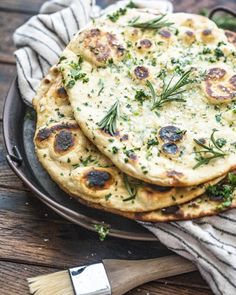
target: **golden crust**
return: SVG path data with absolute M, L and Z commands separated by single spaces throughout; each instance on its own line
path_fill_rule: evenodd
M 101 66 L 105 65 L 111 60 L 115 61 L 120 59 L 124 56 L 125 52 L 125 47 L 119 41 L 116 35 L 106 31 L 97 28 L 93 28 L 82 31 L 77 37 L 76 42 L 77 43 L 81 44 L 80 50 L 84 51 L 83 52 L 83 56 L 86 60 L 90 61 L 92 65 Z M 77 53 L 78 48 L 72 44 L 68 46 Z
M 189 202 L 182 204 L 178 206 L 174 206 L 158 210 L 154 210 L 149 212 L 126 212 L 114 209 L 115 208 L 106 208 L 98 204 L 96 204 L 90 201 L 79 198 L 78 200 L 83 204 L 90 207 L 104 211 L 108 211 L 113 213 L 127 218 L 145 222 L 165 222 L 176 221 L 197 219 L 197 218 L 216 215 L 227 210 L 231 209 L 236 208 L 236 192 L 234 192 L 232 201 L 231 205 L 227 207 L 221 206 L 221 202 L 212 200 L 205 194 Z

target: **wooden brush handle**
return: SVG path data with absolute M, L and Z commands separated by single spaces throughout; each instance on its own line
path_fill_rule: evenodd
M 175 255 L 168 256 L 154 259 L 144 260 L 117 260 L 107 259 L 102 261 L 104 265 L 112 288 L 112 295 L 120 295 L 125 293 L 132 289 L 145 283 L 151 281 L 158 279 L 172 276 L 193 271 L 197 269 L 195 265 L 186 259 Z

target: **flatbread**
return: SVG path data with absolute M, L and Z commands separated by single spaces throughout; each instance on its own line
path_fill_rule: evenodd
M 143 212 L 165 207 L 184 203 L 195 198 L 204 192 L 206 188 L 209 184 L 215 184 L 223 178 L 218 178 L 208 183 L 192 187 L 181 188 L 169 187 L 162 187 L 145 183 L 126 176 L 113 165 L 111 161 L 102 154 L 84 135 L 74 119 L 72 110 L 65 89 L 62 85 L 62 78 L 57 66 L 54 66 L 42 82 L 40 86 L 37 94 L 33 101 L 34 106 L 37 113 L 37 123 L 34 142 L 37 156 L 39 160 L 51 177 L 60 187 L 71 195 L 92 204 L 96 204 L 108 210 L 113 209 L 122 211 L 137 212 Z M 127 188 L 127 179 L 129 185 Z
M 228 42 L 223 30 L 217 28 L 216 24 L 203 16 L 182 13 L 168 14 L 161 21 L 172 22 L 171 26 L 165 26 L 158 30 L 134 28 L 134 24 L 150 21 L 155 23 L 157 15 L 134 9 L 129 9 L 93 21 L 86 29 L 76 35 L 61 56 L 60 67 L 76 120 L 84 133 L 121 171 L 144 181 L 163 186 L 187 186 L 200 184 L 222 175 L 236 167 L 235 128 L 236 68 L 236 51 L 234 46 Z M 164 90 L 169 89 L 178 82 L 181 77 L 185 77 L 188 82 L 172 95 Z M 206 152 L 206 148 L 201 148 L 203 144 L 208 147 L 213 147 L 213 152 Z M 212 136 L 217 142 L 218 148 L 213 146 Z M 114 123 L 109 126 L 107 117 L 110 111 L 109 119 Z M 174 101 L 162 101 L 174 98 Z
M 122 216 L 131 219 L 133 219 L 145 222 L 165 222 L 186 220 L 190 220 L 202 217 L 216 215 L 227 210 L 231 209 L 236 208 L 236 188 L 232 195 L 232 199 L 229 205 L 224 201 L 224 198 L 217 200 L 209 196 L 205 193 L 191 201 L 185 203 L 178 206 L 173 206 L 149 212 L 123 212 L 118 210 L 112 209 L 108 211 Z M 107 211 L 107 209 L 97 204 L 86 202 L 82 202 L 86 205 L 98 209 Z

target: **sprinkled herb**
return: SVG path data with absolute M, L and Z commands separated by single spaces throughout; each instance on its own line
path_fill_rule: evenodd
M 136 184 L 130 182 L 127 175 L 124 175 L 124 180 L 125 186 L 129 194 L 129 197 L 125 199 L 123 199 L 124 202 L 132 200 L 134 200 L 136 196 L 137 192 L 137 188 Z
M 107 132 L 111 135 L 115 135 L 116 129 L 116 124 L 117 120 L 119 117 L 119 101 L 117 100 L 112 106 L 109 110 L 105 116 L 98 124 L 99 128 Z
M 135 94 L 135 100 L 136 100 L 142 105 L 146 98 L 148 98 L 148 95 L 143 91 L 145 90 L 139 89 L 141 90 L 137 90 Z
M 221 150 L 221 147 L 217 141 L 214 137 L 214 134 L 217 130 L 214 129 L 210 137 L 210 143 L 207 145 L 201 140 L 194 139 L 194 142 L 202 148 L 201 150 L 197 151 L 195 150 L 194 152 L 196 156 L 196 158 L 195 158 L 198 163 L 192 168 L 195 169 L 202 165 L 206 165 L 212 160 L 218 158 L 222 158 L 226 156 L 226 153 Z
M 93 163 L 96 161 L 96 158 L 94 158 L 90 155 L 88 156 L 84 159 L 82 159 L 80 160 L 83 166 L 87 166 L 88 164 Z
M 217 145 L 221 148 L 227 143 L 227 140 L 223 138 L 218 138 L 216 141 Z
M 110 229 L 108 225 L 102 224 L 95 224 L 94 226 L 99 236 L 100 241 L 104 241 L 106 237 L 109 233 Z
M 173 75 L 171 79 L 166 86 L 164 82 L 164 87 L 162 92 L 160 96 L 158 98 L 153 87 L 153 86 L 149 80 L 146 84 L 150 90 L 151 94 L 153 98 L 153 103 L 152 110 L 162 107 L 165 103 L 172 101 L 182 102 L 186 101 L 182 98 L 182 94 L 186 91 L 186 89 L 182 89 L 183 87 L 192 82 L 192 81 L 189 80 L 189 75 L 190 77 L 191 69 L 183 74 L 182 75 L 176 83 L 172 83 L 174 77 Z
M 100 88 L 98 92 L 98 96 L 100 96 L 101 93 L 104 89 L 104 81 L 103 83 L 102 79 L 99 79 L 98 85 Z
M 214 51 L 215 56 L 217 59 L 218 60 L 222 57 L 224 57 L 224 54 L 222 50 L 218 48 L 217 47 Z
M 59 59 L 59 63 L 64 60 L 67 59 L 65 56 L 61 56 Z
M 153 139 L 149 139 L 147 142 L 147 148 L 149 149 L 151 147 L 159 144 L 159 141 L 155 138 Z
M 73 87 L 75 84 L 75 80 L 70 80 L 66 83 L 65 87 L 68 89 L 74 88 Z
M 211 49 L 209 48 L 204 48 L 202 52 L 202 54 L 210 54 L 211 53 Z
M 110 192 L 109 194 L 105 195 L 105 200 L 108 201 L 112 195 Z
M 117 154 L 119 149 L 117 147 L 113 146 L 112 148 L 112 152 L 113 154 Z
M 158 30 L 164 27 L 169 27 L 174 24 L 173 23 L 168 21 L 169 20 L 164 19 L 166 15 L 167 14 L 163 14 L 159 16 L 148 21 L 144 22 L 138 22 L 138 21 L 140 17 L 138 17 L 133 20 L 129 22 L 129 26 L 137 28 L 146 29 L 151 30 L 149 29 Z
M 217 114 L 216 113 L 215 118 L 217 122 L 221 122 L 221 114 Z
M 71 78 L 75 80 L 75 81 L 80 80 L 82 80 L 83 83 L 87 83 L 89 80 L 89 78 L 88 78 L 86 73 L 79 72 L 79 70 L 72 69 L 70 73 L 71 74 Z

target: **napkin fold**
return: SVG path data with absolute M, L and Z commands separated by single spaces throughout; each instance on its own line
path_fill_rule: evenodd
M 127 5 L 130 1 L 120 1 L 104 10 L 94 4 L 94 0 L 52 0 L 44 3 L 38 15 L 34 16 L 22 26 L 16 30 L 13 37 L 17 50 L 15 54 L 17 64 L 18 80 L 19 87 L 23 100 L 30 106 L 40 81 L 47 73 L 50 67 L 57 62 L 60 54 L 76 32 L 85 26 L 91 18 Z M 164 244 L 171 250 L 195 263 L 198 267 L 202 275 L 210 285 L 214 293 L 218 295 L 236 295 L 236 210 L 231 210 L 218 216 L 201 218 L 197 220 L 165 223 L 140 223 L 149 230 Z M 169 1 L 136 0 L 132 1 L 140 7 L 155 8 L 160 8 L 163 12 L 172 11 L 172 5 Z

